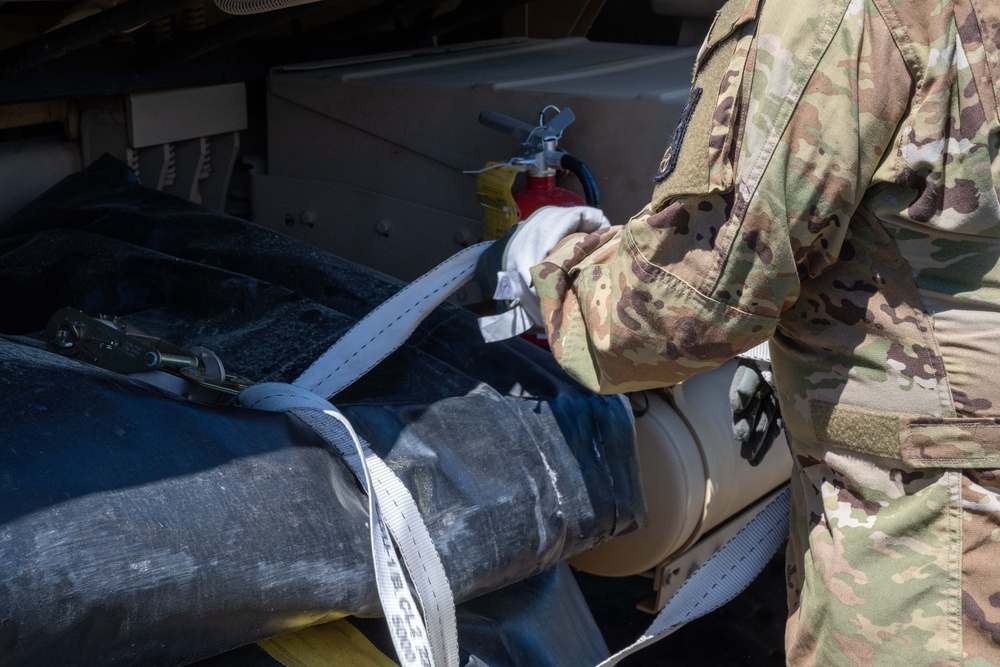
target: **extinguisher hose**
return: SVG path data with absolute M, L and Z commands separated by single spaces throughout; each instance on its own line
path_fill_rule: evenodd
M 584 197 L 587 205 L 596 208 L 600 208 L 600 195 L 598 186 L 595 177 L 588 167 L 578 159 L 567 153 L 563 153 L 560 160 L 560 166 L 575 175 L 581 183 L 584 193 Z

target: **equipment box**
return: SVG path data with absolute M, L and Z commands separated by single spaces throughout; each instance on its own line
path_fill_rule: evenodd
M 570 107 L 577 116 L 559 145 L 585 163 L 596 176 L 605 212 L 614 223 L 624 222 L 649 200 L 655 171 L 687 97 L 696 49 L 592 42 L 581 38 L 481 43 L 431 51 L 391 54 L 374 59 L 341 61 L 280 68 L 271 72 L 268 88 L 268 173 L 254 175 L 253 216 L 257 223 L 280 230 L 364 264 L 405 279 L 414 277 L 466 245 L 478 241 L 482 233 L 482 214 L 476 196 L 476 178 L 464 172 L 483 168 L 489 161 L 504 162 L 518 153 L 517 141 L 478 123 L 479 112 L 489 109 L 535 125 L 544 106 Z M 570 176 L 559 185 L 579 190 Z

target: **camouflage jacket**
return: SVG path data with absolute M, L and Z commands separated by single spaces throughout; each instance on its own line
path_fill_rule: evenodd
M 769 339 L 783 411 L 792 435 L 915 460 L 1000 465 L 1000 455 L 982 443 L 1000 445 L 1000 326 L 1000 226 L 998 136 L 1000 3 L 990 0 L 842 0 L 803 3 L 797 0 L 731 0 L 720 12 L 697 58 L 691 95 L 660 166 L 651 203 L 626 224 L 603 233 L 567 238 L 533 273 L 553 351 L 568 370 L 585 385 L 607 393 L 674 384 Z

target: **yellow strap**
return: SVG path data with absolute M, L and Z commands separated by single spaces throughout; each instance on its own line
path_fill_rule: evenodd
M 333 622 L 311 627 L 292 633 L 261 641 L 257 644 L 277 661 L 286 667 L 398 667 L 395 663 L 378 650 L 363 634 L 345 620 Z

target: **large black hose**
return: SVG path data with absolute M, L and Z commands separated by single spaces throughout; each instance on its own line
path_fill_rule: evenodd
M 560 160 L 560 166 L 575 175 L 578 179 L 583 187 L 585 200 L 587 205 L 596 208 L 601 208 L 599 189 L 595 177 L 586 165 L 570 154 L 564 153 Z

